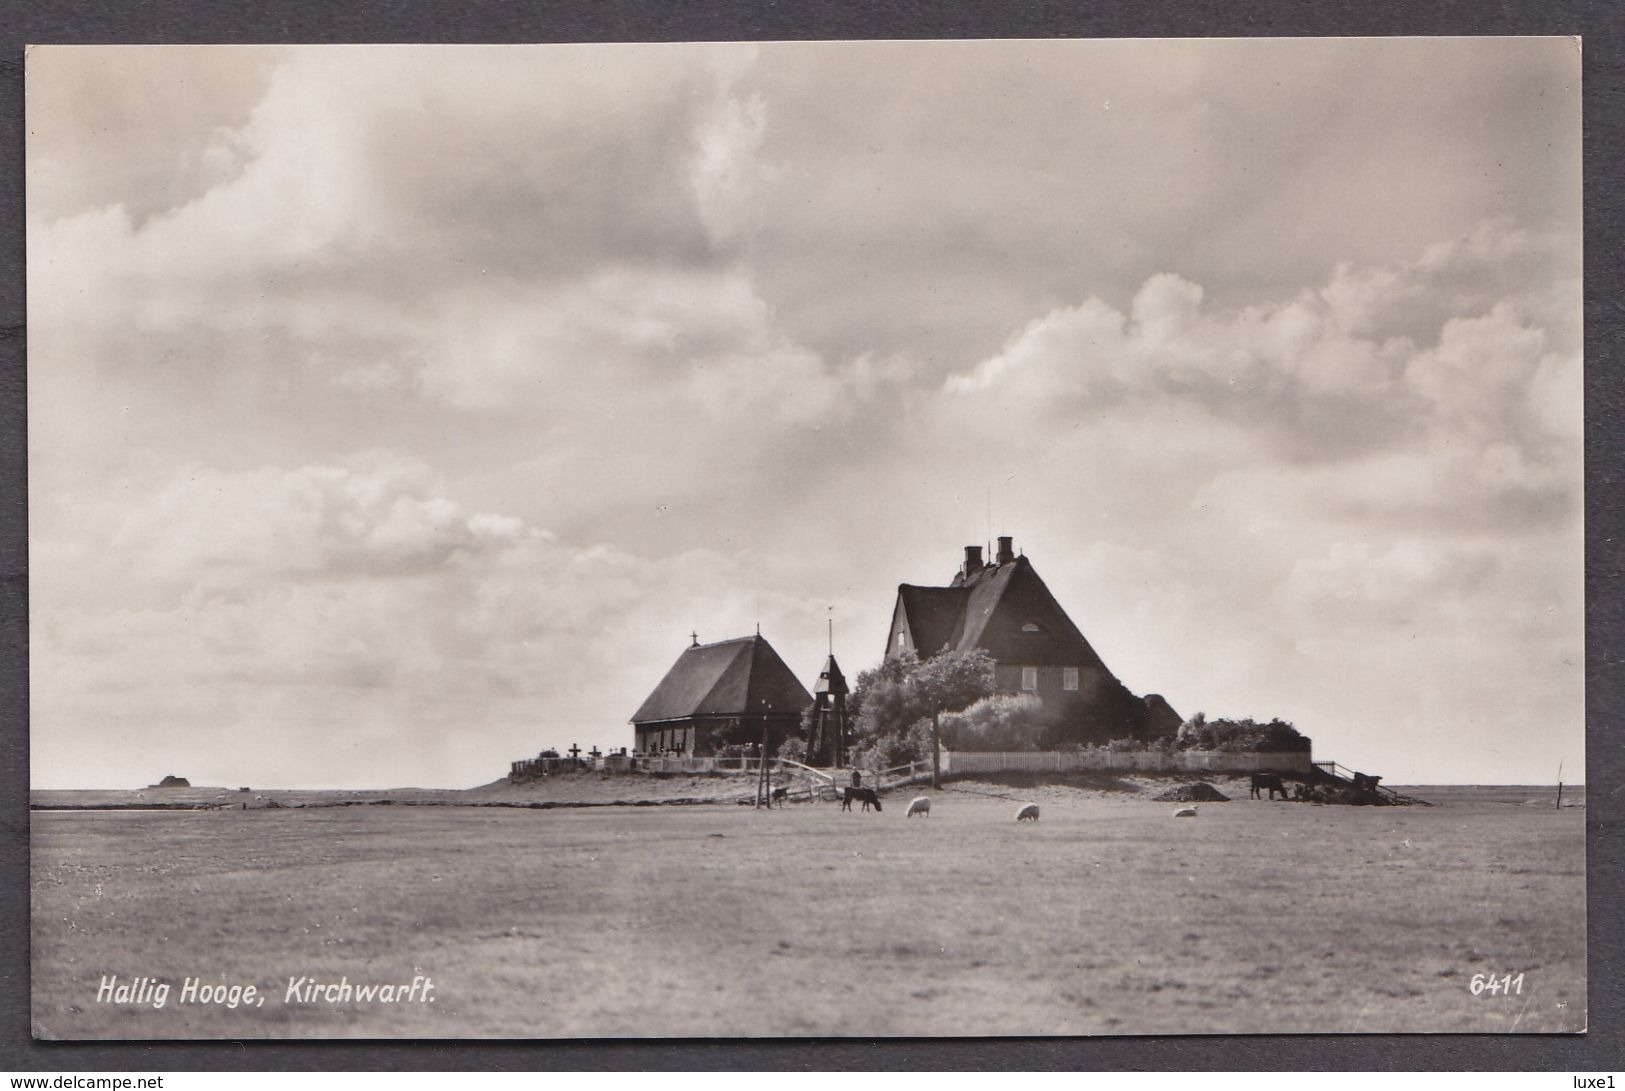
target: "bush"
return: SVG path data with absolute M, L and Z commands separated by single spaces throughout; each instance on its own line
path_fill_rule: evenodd
M 929 722 L 921 721 L 903 735 L 885 735 L 872 737 L 863 741 L 851 751 L 849 761 L 852 766 L 865 770 L 873 774 L 892 767 L 923 759 L 930 755 Z
M 1227 752 L 1297 752 L 1310 750 L 1310 739 L 1300 734 L 1292 724 L 1277 718 L 1263 724 L 1249 718 L 1241 720 L 1219 719 L 1209 721 L 1198 727 L 1194 725 L 1175 744 L 1178 749 L 1215 750 Z
M 1033 751 L 1042 749 L 1051 725 L 1044 717 L 1042 700 L 1035 694 L 996 694 L 979 700 L 962 711 L 943 714 L 941 721 L 942 743 L 945 748 L 976 751 Z

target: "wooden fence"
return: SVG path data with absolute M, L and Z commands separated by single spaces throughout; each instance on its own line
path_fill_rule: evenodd
M 941 770 L 944 775 L 1002 772 L 1030 772 L 1115 771 L 1241 773 L 1268 771 L 1309 773 L 1312 767 L 1310 752 L 1235 752 L 1188 750 L 1180 751 L 1115 751 L 1103 749 L 1073 751 L 991 752 L 942 751 Z
M 759 771 L 761 759 L 756 757 L 689 756 L 677 755 L 655 756 L 639 755 L 636 759 L 637 771 L 660 773 L 709 773 L 714 772 L 737 773 L 754 773 Z M 770 757 L 769 764 L 776 767 L 778 759 Z
M 1073 750 L 1069 751 L 999 752 L 942 751 L 941 772 L 946 775 L 1010 772 L 1071 772 L 1076 771 L 1248 773 L 1262 771 L 1310 773 L 1312 766 L 1310 752 L 1146 751 Z M 619 755 L 603 755 L 597 768 L 606 772 L 759 774 L 762 758 L 751 757 Z M 768 758 L 770 776 L 814 798 L 835 794 L 847 782 L 845 771 L 815 769 L 791 759 Z M 922 761 L 885 770 L 865 770 L 866 782 L 884 790 L 929 779 L 930 761 Z M 593 768 L 588 762 L 572 763 L 570 759 L 533 759 L 513 763 L 510 778 L 516 781 L 540 775 L 566 771 L 566 767 Z

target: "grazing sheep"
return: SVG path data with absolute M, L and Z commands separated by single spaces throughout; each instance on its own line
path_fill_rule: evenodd
M 1178 809 L 1174 812 L 1173 817 L 1180 818 L 1197 817 L 1198 813 L 1198 809 L 1195 805 Z
M 929 818 L 931 807 L 931 799 L 923 796 L 912 800 L 908 807 L 906 817 L 911 817 L 917 814 Z
M 1038 803 L 1026 803 L 1020 807 L 1015 817 L 1018 822 L 1023 821 L 1031 821 L 1036 822 L 1040 816 L 1040 809 Z

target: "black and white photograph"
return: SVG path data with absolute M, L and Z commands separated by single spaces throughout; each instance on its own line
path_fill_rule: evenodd
M 32 1035 L 39 1040 L 942 1038 L 1272 1034 L 1577 1034 L 1587 1029 L 1581 42 L 1570 36 L 844 41 L 509 45 L 37 45 L 26 52 L 29 811 Z

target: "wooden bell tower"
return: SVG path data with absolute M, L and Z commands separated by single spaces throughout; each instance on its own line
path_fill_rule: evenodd
M 812 727 L 808 744 L 807 764 L 842 768 L 846 762 L 847 724 L 846 699 L 849 693 L 848 685 L 832 651 L 827 659 L 814 691 L 815 699 Z

